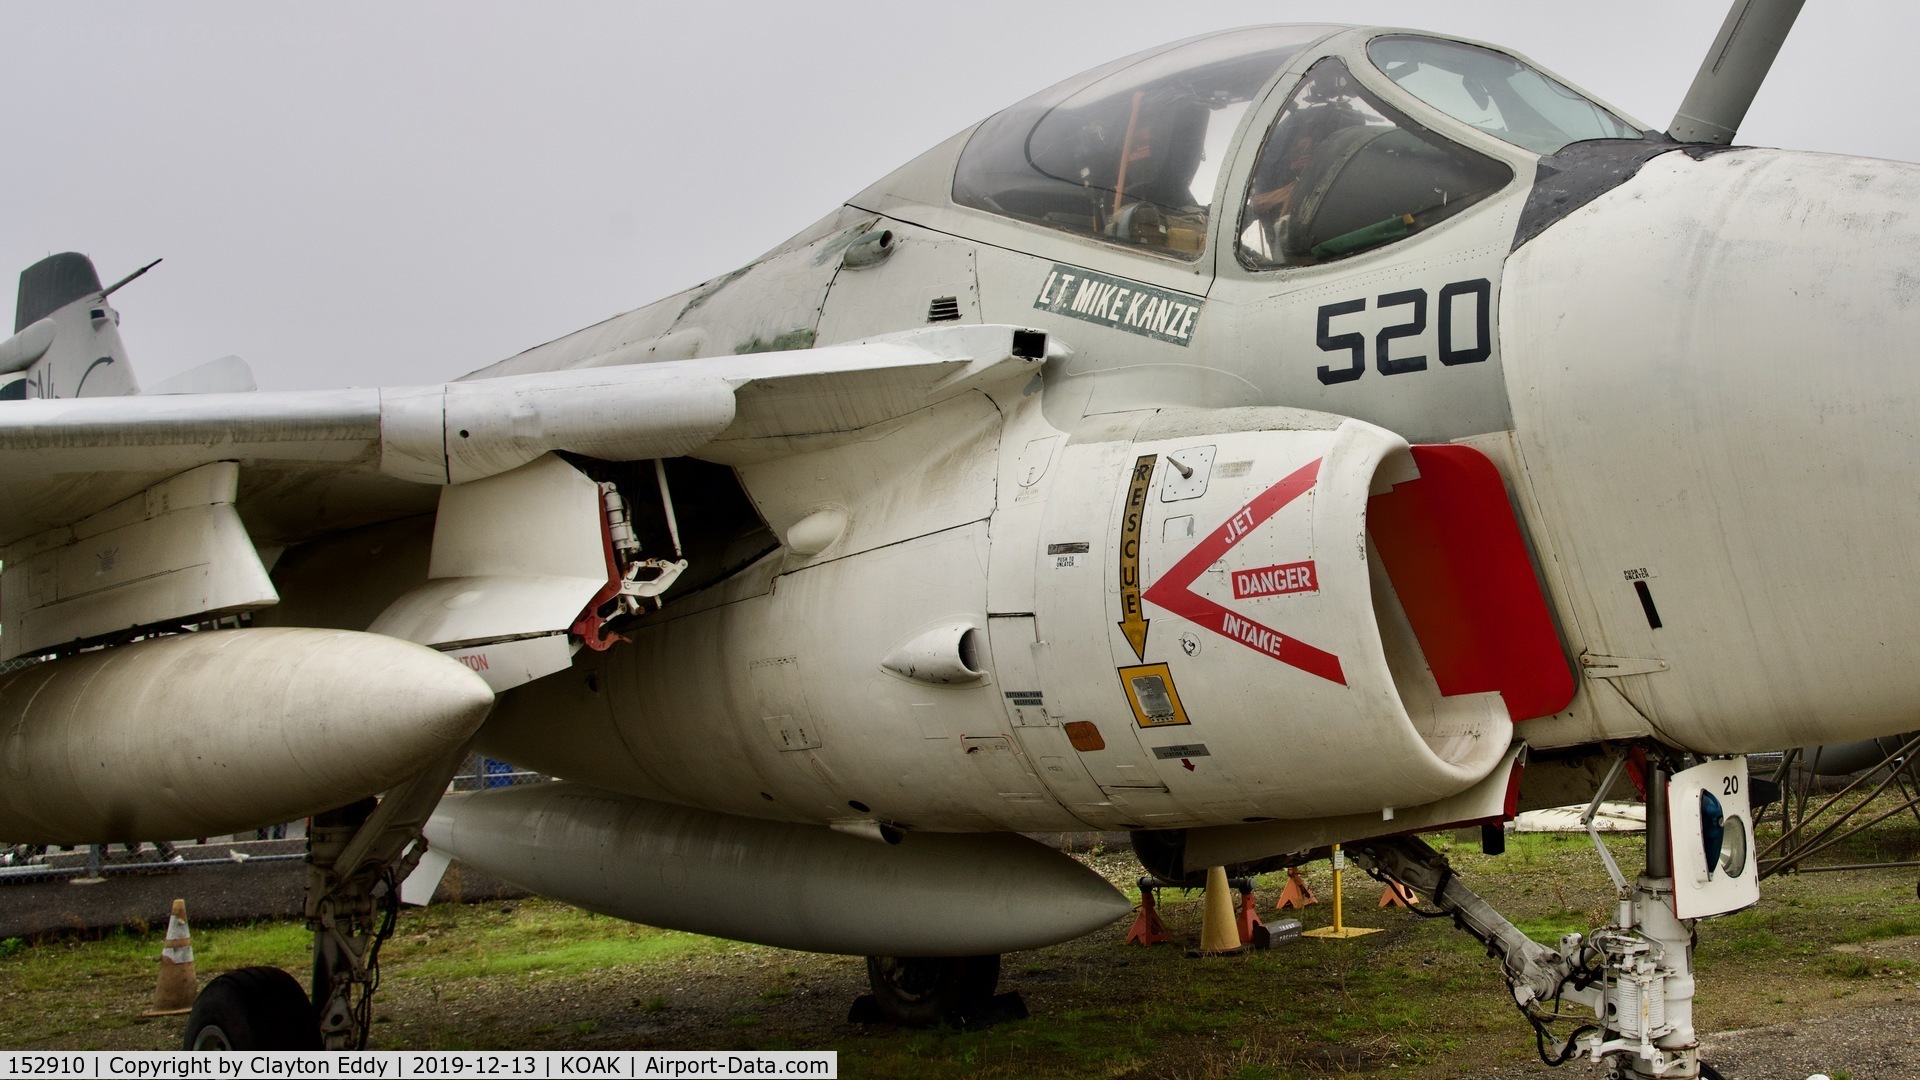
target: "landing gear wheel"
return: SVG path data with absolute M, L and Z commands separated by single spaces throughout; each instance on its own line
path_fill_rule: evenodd
M 901 1026 L 920 1027 L 934 1026 L 958 1004 L 961 962 L 958 958 L 894 957 L 867 957 L 869 980 L 875 1004 L 884 1019 Z
M 874 1005 L 885 1020 L 901 1026 L 928 1027 L 946 1020 L 957 1020 L 983 1009 L 993 998 L 1000 971 L 1000 955 L 971 957 L 867 957 L 868 971 Z
M 960 1006 L 965 1009 L 988 1002 L 994 997 L 1001 971 L 1001 957 L 998 953 L 990 955 L 961 958 L 960 987 Z
M 321 1050 L 317 1024 L 306 992 L 292 976 L 278 968 L 261 966 L 240 969 L 214 978 L 199 995 L 188 1019 L 183 1045 L 186 1050 L 219 1051 L 268 1050 Z

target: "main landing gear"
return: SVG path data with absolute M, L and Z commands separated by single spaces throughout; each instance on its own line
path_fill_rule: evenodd
M 226 1051 L 265 1049 L 282 1050 L 320 1050 L 321 1046 L 306 991 L 291 975 L 281 969 L 261 966 L 244 968 L 217 976 L 199 995 L 190 1014 L 184 1046 L 187 1050 Z
M 1695 986 L 1692 958 L 1693 920 L 1675 917 L 1672 837 L 1675 812 L 1667 803 L 1669 772 L 1652 758 L 1647 769 L 1647 869 L 1629 886 L 1595 832 L 1593 836 L 1616 887 L 1617 901 L 1612 922 L 1589 935 L 1567 934 L 1555 949 L 1534 942 L 1454 876 L 1446 858 L 1412 836 L 1351 844 L 1353 860 L 1378 877 L 1399 882 L 1427 896 L 1501 961 L 1515 1003 L 1534 1029 L 1541 1059 L 1553 1067 L 1578 1057 L 1611 1063 L 1609 1076 L 1618 1080 L 1718 1077 L 1718 1073 L 1701 1061 L 1691 1015 Z M 1588 824 L 1627 762 L 1621 758 L 1601 786 L 1584 818 Z M 1565 1005 L 1580 1006 L 1591 1015 L 1562 1014 Z M 1721 858 L 1716 837 L 1708 865 Z M 1555 1026 L 1570 1023 L 1574 1030 L 1561 1036 Z
M 1025 1005 L 1017 991 L 995 995 L 1001 964 L 1000 955 L 967 957 L 867 957 L 867 966 L 871 993 L 856 1000 L 848 1016 L 851 1023 L 869 1024 L 884 1022 L 909 1027 L 929 1027 L 943 1022 L 968 1030 L 1028 1017 Z
M 379 984 L 379 951 L 394 929 L 399 905 L 399 885 L 426 852 L 421 830 L 467 753 L 464 747 L 440 763 L 394 788 L 378 801 L 372 798 L 313 817 L 309 830 L 305 918 L 314 935 L 311 1000 L 294 977 L 276 968 L 254 967 L 225 974 L 209 982 L 189 1018 L 183 1046 L 190 1050 L 365 1050 L 372 1021 L 372 997 Z

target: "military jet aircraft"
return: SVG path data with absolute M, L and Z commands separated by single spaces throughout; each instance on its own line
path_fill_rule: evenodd
M 1737 4 L 1670 132 L 1664 134 L 1500 47 L 1404 29 L 1290 25 L 1208 34 L 1107 64 L 1018 103 L 909 162 L 746 268 L 440 385 L 330 392 L 133 394 L 106 293 L 84 256 L 55 256 L 29 269 L 0 367 L 24 380 L 0 416 L 0 654 L 41 660 L 0 680 L 0 836 L 39 843 L 204 834 L 312 813 L 313 989 L 260 969 L 208 992 L 187 1045 L 362 1044 L 380 947 L 404 878 L 448 853 L 594 911 L 797 949 L 867 955 L 879 1010 L 904 1023 L 965 1014 L 993 994 L 1001 953 L 1079 936 L 1127 910 L 1111 886 L 1022 832 L 1125 828 L 1151 872 L 1178 881 L 1214 865 L 1285 866 L 1343 842 L 1362 864 L 1419 889 L 1493 947 L 1516 1001 L 1544 1034 L 1575 1004 L 1601 1019 L 1554 1044 L 1641 1077 L 1702 1074 L 1691 1018 L 1693 922 L 1757 900 L 1743 752 L 1909 731 L 1920 671 L 1911 661 L 1912 399 L 1915 166 L 1730 145 L 1798 4 Z M 1607 926 L 1548 945 L 1528 941 L 1410 834 L 1608 794 L 1631 769 L 1649 799 L 1650 853 Z M 473 746 L 567 782 L 441 803 L 448 777 Z M 241 381 L 222 368 L 186 390 Z

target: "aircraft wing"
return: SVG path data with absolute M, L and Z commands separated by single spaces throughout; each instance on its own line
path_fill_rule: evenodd
M 7 579 L 0 591 L 0 653 L 11 656 L 135 627 L 266 606 L 278 601 L 258 552 L 330 532 L 439 508 L 444 523 L 451 492 L 493 515 L 469 534 L 488 537 L 489 555 L 433 577 L 547 578 L 538 556 L 514 555 L 498 534 L 501 519 L 531 514 L 526 497 L 554 497 L 550 485 L 526 478 L 484 484 L 559 450 L 616 462 L 677 457 L 729 442 L 774 454 L 790 440 L 830 438 L 928 405 L 991 379 L 1027 377 L 1045 351 L 1045 336 L 1009 327 L 955 325 L 816 349 L 532 374 L 393 389 L 32 400 L 0 406 L 0 559 Z M 597 521 L 598 502 L 584 478 L 572 476 L 574 521 Z M 606 580 L 603 567 L 576 542 L 565 578 Z M 456 628 L 442 625 L 429 643 L 444 644 Z M 546 590 L 558 599 L 578 590 Z
M 323 504 L 325 512 L 273 516 L 270 507 L 242 507 L 243 518 L 258 510 L 263 524 L 254 539 L 272 544 L 432 506 L 435 486 L 468 482 L 507 472 L 555 449 L 618 461 L 687 455 L 714 441 L 810 436 L 851 430 L 922 407 L 997 372 L 1034 367 L 1039 355 L 1016 355 L 1016 337 L 1027 333 L 1007 327 L 967 326 L 931 329 L 824 348 L 526 375 L 416 387 L 305 392 L 41 399 L 0 406 L 0 550 L 99 513 L 169 478 L 213 462 L 232 461 L 272 479 L 264 498 Z

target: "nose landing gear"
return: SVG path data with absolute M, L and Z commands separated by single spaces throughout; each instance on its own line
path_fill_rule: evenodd
M 1692 959 L 1693 921 L 1675 913 L 1700 902 L 1696 896 L 1676 905 L 1674 842 L 1674 809 L 1668 804 L 1669 774 L 1658 762 L 1648 764 L 1647 869 L 1630 886 L 1591 825 L 1595 814 L 1627 762 L 1618 760 L 1583 817 L 1617 890 L 1614 920 L 1590 935 L 1568 934 L 1554 950 L 1531 940 L 1454 876 L 1446 858 L 1415 837 L 1388 838 L 1350 846 L 1354 860 L 1373 875 L 1402 883 L 1427 896 L 1500 959 L 1516 1004 L 1535 1029 L 1541 1059 L 1556 1066 L 1578 1057 L 1609 1062 L 1614 1080 L 1716 1079 L 1719 1074 L 1701 1060 L 1691 1013 L 1695 984 Z M 1704 872 L 1693 873 L 1697 860 L 1684 861 L 1693 877 L 1680 885 L 1698 892 L 1721 869 L 1738 878 L 1744 870 L 1729 868 L 1711 842 Z M 1714 763 L 1729 791 L 1738 794 L 1744 775 L 1744 758 L 1736 765 Z M 1564 1004 L 1591 1011 L 1585 1019 L 1560 1012 Z M 1580 1025 L 1563 1037 L 1553 1026 L 1572 1020 Z

